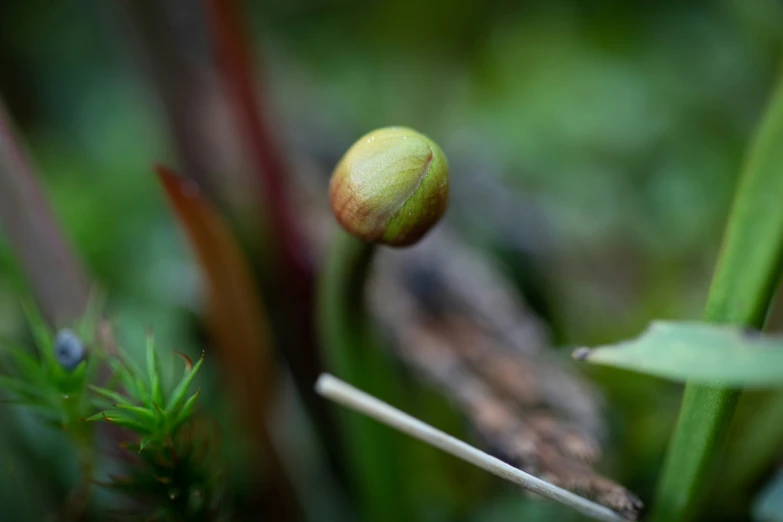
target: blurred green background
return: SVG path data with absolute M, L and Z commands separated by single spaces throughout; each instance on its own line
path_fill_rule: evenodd
M 246 2 L 246 22 L 252 37 L 257 76 L 288 166 L 319 188 L 347 146 L 369 129 L 395 124 L 409 125 L 437 139 L 450 159 L 453 191 L 449 220 L 467 239 L 500 262 L 551 327 L 557 346 L 605 343 L 638 333 L 652 318 L 697 318 L 700 314 L 741 158 L 778 72 L 783 5 L 773 0 L 699 2 L 553 1 L 525 2 L 474 0 L 320 1 Z M 128 11 L 121 3 L 80 0 L 11 0 L 0 3 L 0 92 L 24 139 L 57 216 L 89 270 L 110 295 L 113 310 L 130 338 L 152 324 L 163 344 L 191 350 L 200 346 L 200 284 L 197 267 L 150 166 L 176 157 L 161 106 L 143 59 L 135 48 Z M 649 503 L 679 401 L 679 386 L 610 369 L 589 374 L 607 394 L 610 437 L 603 468 Z M 194 2 L 165 0 L 171 15 L 173 39 L 198 76 L 179 78 L 185 89 L 193 89 L 201 132 L 217 142 L 212 166 L 225 177 L 227 194 L 250 237 L 258 226 L 246 218 L 254 202 L 242 188 L 243 161 L 218 96 L 210 45 L 202 33 L 206 21 Z M 20 431 L 0 429 L 0 520 L 33 520 L 41 505 L 57 496 L 52 475 L 74 471 L 47 463 L 61 461 L 62 443 L 48 433 L 25 429 L 45 439 L 43 454 L 18 440 Z M 502 490 L 463 515 L 470 520 L 571 520 L 569 512 Z M 0 334 L 13 337 L 25 328 L 18 300 L 29 291 L 10 249 L 0 233 Z M 326 498 L 320 520 L 338 520 L 339 502 Z M 19 417 L 3 412 L 0 423 L 19 423 Z

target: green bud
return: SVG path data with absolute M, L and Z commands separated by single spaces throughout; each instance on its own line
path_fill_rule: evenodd
M 416 243 L 440 220 L 446 210 L 448 198 L 448 165 L 444 154 L 438 145 L 422 134 L 406 127 L 390 127 L 376 130 L 364 136 L 351 147 L 335 168 L 330 185 L 330 200 L 332 209 L 342 227 L 353 235 L 367 241 L 396 246 L 407 246 Z

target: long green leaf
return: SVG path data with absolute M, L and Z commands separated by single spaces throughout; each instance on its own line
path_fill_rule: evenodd
M 618 367 L 677 381 L 689 381 L 711 384 L 719 382 L 724 386 L 747 387 L 774 387 L 783 385 L 783 337 L 761 335 L 757 332 L 729 326 L 720 326 L 696 322 L 678 322 L 656 321 L 641 335 L 634 339 L 590 350 L 580 349 L 574 353 L 575 358 L 592 363 Z
M 764 118 L 744 168 L 724 237 L 721 253 L 713 278 L 704 315 L 706 321 L 759 328 L 763 326 L 776 287 L 783 254 L 783 133 L 783 81 L 781 81 Z M 691 519 L 706 494 L 714 476 L 713 467 L 721 456 L 739 395 L 739 390 L 717 386 L 705 386 L 694 382 L 687 385 L 679 418 L 667 457 L 652 518 L 652 522 L 679 522 Z

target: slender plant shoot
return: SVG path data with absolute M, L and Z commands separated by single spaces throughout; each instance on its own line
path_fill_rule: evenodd
M 330 200 L 333 212 L 344 230 L 338 230 L 333 240 L 319 284 L 318 308 L 320 334 L 327 364 L 332 371 L 385 400 L 396 400 L 403 392 L 400 376 L 395 372 L 393 362 L 377 347 L 364 299 L 364 291 L 377 243 L 395 246 L 412 245 L 427 233 L 445 212 L 448 195 L 448 169 L 444 154 L 436 144 L 421 134 L 406 128 L 389 128 L 375 131 L 363 137 L 352 146 L 336 167 L 330 185 Z M 349 466 L 352 481 L 360 494 L 364 519 L 380 522 L 415 520 L 415 511 L 408 500 L 408 487 L 400 457 L 402 451 L 392 433 L 365 419 L 342 415 L 342 433 L 350 450 Z
M 720 256 L 713 277 L 704 316 L 706 322 L 738 325 L 758 329 L 763 327 L 777 284 L 783 253 L 783 124 L 783 82 L 779 82 L 777 90 L 760 128 L 742 174 L 726 229 Z M 710 485 L 717 460 L 721 455 L 740 393 L 739 389 L 723 383 L 708 385 L 689 382 L 686 388 L 678 421 L 667 458 L 652 520 L 656 522 L 683 522 L 693 518 Z

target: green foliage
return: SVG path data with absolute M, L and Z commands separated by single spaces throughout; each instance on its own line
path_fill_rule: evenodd
M 345 1 L 323 4 L 247 3 L 267 68 L 263 75 L 282 127 L 289 130 L 301 160 L 314 169 L 323 158 L 337 159 L 348 136 L 382 122 L 407 122 L 441 136 L 456 168 L 472 181 L 464 184 L 473 205 L 453 205 L 450 214 L 484 246 L 493 240 L 513 254 L 513 266 L 531 277 L 519 254 L 544 252 L 546 270 L 532 278 L 554 319 L 553 331 L 560 344 L 595 343 L 631 336 L 651 317 L 696 317 L 710 273 L 702 269 L 713 254 L 736 173 L 737 154 L 760 107 L 780 40 L 781 3 L 775 1 L 629 4 L 625 2 L 539 2 L 520 8 L 474 0 L 448 3 L 449 23 L 442 23 L 445 3 Z M 106 54 L 124 44 L 106 45 L 106 38 L 123 36 L 103 17 L 89 15 L 78 2 L 1 2 L 3 92 L 26 133 L 56 213 L 95 277 L 111 287 L 115 306 L 136 323 L 155 321 L 156 333 L 171 332 L 179 343 L 193 339 L 193 271 L 153 178 L 142 175 L 151 159 L 171 156 L 165 120 L 126 64 Z M 602 386 L 610 390 L 612 433 L 607 450 L 612 473 L 650 499 L 649 483 L 657 474 L 677 387 L 652 379 L 601 368 Z M 55 509 L 40 465 L 2 440 L 3 476 L 10 477 L 10 457 L 36 478 L 0 492 L 0 520 L 16 520 L 12 511 L 19 502 L 38 503 L 46 513 Z M 0 233 L 0 327 L 9 332 L 17 329 L 13 291 L 23 280 Z M 514 207 L 474 191 L 483 174 L 501 176 L 524 197 Z M 524 211 L 510 216 L 515 234 L 491 220 L 496 209 Z M 230 184 L 224 193 L 239 195 L 239 215 L 253 192 Z M 187 116 L 197 119 L 212 106 L 197 97 Z M 20 426 L 11 417 L 1 419 L 4 437 Z M 246 211 L 243 226 L 256 231 L 255 212 Z M 524 518 L 548 520 L 559 515 L 525 512 Z M 495 518 L 505 520 L 520 515 L 502 507 Z M 526 250 L 509 241 L 534 235 Z M 205 146 L 200 151 L 211 166 L 216 159 Z M 264 250 L 256 260 L 266 266 L 270 257 Z M 18 375 L 15 361 L 9 358 L 7 369 Z M 30 447 L 49 446 L 29 438 Z M 543 213 L 526 220 L 531 208 Z M 269 309 L 278 309 L 276 293 Z M 210 394 L 218 406 L 222 396 Z
M 135 506 L 143 509 L 147 520 L 220 520 L 224 497 L 219 482 L 223 469 L 213 450 L 215 431 L 206 421 L 193 419 L 199 391 L 190 394 L 189 390 L 203 363 L 203 357 L 194 364 L 187 356 L 180 354 L 186 366 L 177 382 L 168 387 L 162 372 L 153 336 L 146 337 L 146 371 L 142 371 L 130 356 L 117 346 L 108 351 L 92 341 L 88 357 L 74 365 L 62 358 L 60 337 L 55 335 L 35 309 L 29 306 L 27 313 L 32 335 L 35 341 L 35 352 L 4 342 L 7 355 L 6 374 L 0 376 L 0 387 L 9 397 L 9 402 L 34 411 L 50 424 L 65 429 L 80 460 L 82 475 L 78 498 L 86 503 L 90 483 L 95 480 L 97 449 L 94 444 L 94 424 L 88 421 L 105 420 L 130 432 L 135 438 L 124 446 L 134 456 L 123 477 L 114 477 L 107 485 L 132 496 L 134 501 L 113 514 L 118 518 L 138 519 Z M 79 349 L 83 339 L 92 339 L 97 328 L 97 308 L 93 306 L 76 328 L 80 335 L 69 334 Z M 101 367 L 111 370 L 107 386 L 97 386 Z
M 189 395 L 189 390 L 204 361 L 203 355 L 195 364 L 185 355 L 179 354 L 185 364 L 184 372 L 175 384 L 168 386 L 162 373 L 153 335 L 147 334 L 145 372 L 119 347 L 116 356 L 107 358 L 107 362 L 112 371 L 112 387 L 91 386 L 104 410 L 85 419 L 90 422 L 103 420 L 126 430 L 136 436 L 133 441 L 122 446 L 135 457 L 123 476 L 116 476 L 107 484 L 110 488 L 128 494 L 134 501 L 115 514 L 118 518 L 136 519 L 142 512 L 147 520 L 180 521 L 207 521 L 220 520 L 225 509 L 223 492 L 220 482 L 224 469 L 214 450 L 215 430 L 208 422 L 193 418 L 199 391 Z M 138 500 L 147 501 L 139 507 Z
M 185 369 L 178 383 L 167 392 L 161 375 L 157 352 L 155 348 L 154 338 L 151 334 L 147 336 L 146 353 L 146 374 L 142 372 L 128 355 L 118 350 L 118 357 L 109 359 L 108 363 L 113 372 L 114 380 L 121 385 L 126 395 L 106 387 L 90 386 L 100 396 L 105 407 L 101 412 L 89 417 L 88 421 L 104 420 L 138 434 L 141 438 L 140 449 L 144 449 L 149 444 L 161 445 L 167 442 L 192 415 L 200 391 L 188 395 L 189 388 L 204 361 L 203 357 L 194 365 L 186 355 L 180 355 L 185 362 Z
M 0 342 L 6 348 L 5 353 L 6 358 L 3 362 L 3 375 L 0 375 L 0 389 L 6 392 L 9 398 L 6 402 L 26 407 L 35 412 L 45 421 L 54 426 L 67 429 L 78 423 L 96 408 L 88 388 L 89 384 L 95 380 L 101 362 L 95 350 L 73 369 L 67 369 L 56 358 L 55 336 L 38 311 L 32 306 L 26 306 L 26 312 L 35 347 L 34 352 L 8 341 Z M 83 339 L 91 339 L 96 316 L 93 308 L 77 328 Z
M 775 291 L 783 254 L 783 206 L 779 203 L 783 197 L 783 80 L 778 86 L 750 152 L 735 198 L 704 314 L 708 322 L 732 324 L 755 328 L 763 327 Z M 722 453 L 740 391 L 735 389 L 689 383 L 686 389 L 679 418 L 666 461 L 653 519 L 657 522 L 679 522 L 693 517 L 709 486 L 715 464 Z
M 213 522 L 224 520 L 229 509 L 226 491 L 226 469 L 215 445 L 216 427 L 203 419 L 194 419 L 188 423 L 179 427 L 168 439 L 143 446 L 139 444 L 126 444 L 126 449 L 136 458 L 121 476 L 115 476 L 107 486 L 115 491 L 126 495 L 132 501 L 113 511 L 117 519 L 163 521 Z
M 628 369 L 676 381 L 690 381 L 708 384 L 719 382 L 726 386 L 747 387 L 771 387 L 783 385 L 783 338 L 761 335 L 757 332 L 734 327 L 711 325 L 707 323 L 655 321 L 637 338 L 590 350 L 582 349 L 575 351 L 574 356 L 578 359 L 593 363 Z

